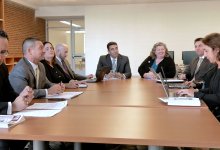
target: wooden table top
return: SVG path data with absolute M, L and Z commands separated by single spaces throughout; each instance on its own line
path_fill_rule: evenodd
M 167 108 L 154 108 L 132 107 L 95 107 L 85 106 L 81 107 L 77 106 L 68 106 L 60 113 L 53 117 L 47 118 L 27 118 L 26 121 L 8 130 L 6 129 L 0 129 L 0 138 L 7 139 L 37 140 L 54 141 L 82 142 L 101 143 L 127 144 L 142 145 L 171 146 L 198 147 L 220 148 L 220 130 L 218 121 L 211 114 L 208 109 L 193 109 L 173 107 Z
M 77 97 L 73 98 L 73 100 L 69 101 L 69 105 L 80 106 L 104 106 L 127 107 L 134 107 L 132 106 L 139 107 L 168 107 L 165 103 L 161 102 L 158 98 L 161 97 L 165 97 L 165 94 L 161 84 L 159 83 L 155 83 L 155 81 L 143 79 L 141 78 L 131 78 L 133 79 L 123 80 L 117 80 L 105 81 L 97 83 L 92 83 L 88 84 L 88 88 L 71 89 L 67 89 L 67 91 L 83 91 L 85 92 L 81 95 Z M 207 108 L 207 106 L 202 101 L 202 106 L 199 108 Z M 190 107 L 193 108 L 198 108 L 196 107 Z

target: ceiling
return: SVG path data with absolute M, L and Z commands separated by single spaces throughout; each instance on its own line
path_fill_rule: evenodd
M 44 6 L 70 6 L 87 5 L 106 5 L 123 4 L 134 4 L 151 3 L 157 3 L 174 2 L 181 2 L 198 1 L 211 1 L 209 0 L 12 0 L 12 1 L 31 7 L 36 8 Z

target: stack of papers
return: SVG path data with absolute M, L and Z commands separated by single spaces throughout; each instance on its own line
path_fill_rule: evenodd
M 201 106 L 201 102 L 200 102 L 199 98 L 187 97 L 171 97 L 167 98 L 158 98 L 165 103 L 167 103 L 167 105 L 176 106 Z
M 0 115 L 0 128 L 8 128 L 18 124 L 24 121 L 25 120 L 24 116 L 20 115 Z
M 84 92 L 63 92 L 63 93 L 51 95 L 46 96 L 45 98 L 50 99 L 72 99 L 72 98 L 77 96 L 83 93 Z
M 60 101 L 62 102 L 48 103 L 36 103 L 26 108 L 25 110 L 15 113 L 15 115 L 21 115 L 31 117 L 51 117 L 60 112 L 63 108 L 67 106 L 67 101 Z

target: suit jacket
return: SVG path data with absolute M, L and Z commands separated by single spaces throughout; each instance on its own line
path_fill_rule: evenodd
M 162 66 L 166 77 L 167 78 L 173 78 L 175 76 L 176 72 L 175 64 L 172 58 L 170 57 L 164 57 L 164 58 L 158 65 L 156 72 L 159 73 L 161 72 L 161 68 Z M 139 67 L 138 70 L 139 73 L 142 78 L 144 74 L 149 72 L 150 70 L 149 68 L 152 66 L 155 60 L 156 59 L 154 59 L 150 56 L 146 58 Z M 163 77 L 163 73 L 161 73 Z
M 119 54 L 117 60 L 117 65 L 116 72 L 119 72 L 125 75 L 127 77 L 125 78 L 130 78 L 132 74 L 131 71 L 130 67 L 129 58 L 126 56 Z M 101 68 L 106 66 L 112 68 L 112 64 L 111 59 L 109 54 L 101 56 L 100 55 L 99 61 L 97 67 L 96 73 L 96 77 L 98 77 L 99 73 L 101 69 Z
M 38 62 L 39 73 L 38 89 L 36 89 L 36 83 L 35 74 L 33 68 L 30 63 L 26 58 L 22 58 L 17 64 L 12 71 L 9 76 L 9 80 L 13 88 L 16 93 L 20 93 L 26 86 L 30 86 L 34 91 L 34 98 L 37 98 L 46 96 L 46 92 L 45 89 L 50 87 L 55 84 L 53 83 L 52 83 L 48 80 L 46 76 L 45 69 L 42 63 Z
M 8 102 L 13 102 L 16 98 L 18 96 L 14 91 L 9 82 L 8 77 L 8 70 L 5 64 L 1 64 L 0 67 L 0 114 L 7 114 L 8 104 Z
M 72 70 L 70 65 L 68 61 L 65 59 L 64 61 L 67 66 L 68 70 L 68 71 L 70 74 L 71 79 L 76 80 L 83 80 L 88 79 L 86 78 L 88 77 L 77 74 Z M 65 69 L 63 67 L 62 63 L 56 58 L 56 62 L 64 71 Z
M 216 65 L 210 63 L 208 59 L 206 58 L 204 58 L 198 70 L 195 75 L 195 80 L 198 81 L 204 81 L 205 75 L 210 68 L 212 68 Z M 194 76 L 195 71 L 197 66 L 198 60 L 199 62 L 199 57 L 197 57 L 193 59 L 188 68 L 185 68 L 187 69 L 183 72 L 186 74 L 186 78 L 189 80 L 192 80 Z

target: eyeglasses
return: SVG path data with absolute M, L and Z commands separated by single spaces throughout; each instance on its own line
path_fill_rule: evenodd
M 1 50 L 0 53 L 1 56 L 7 56 L 9 54 L 8 50 Z

